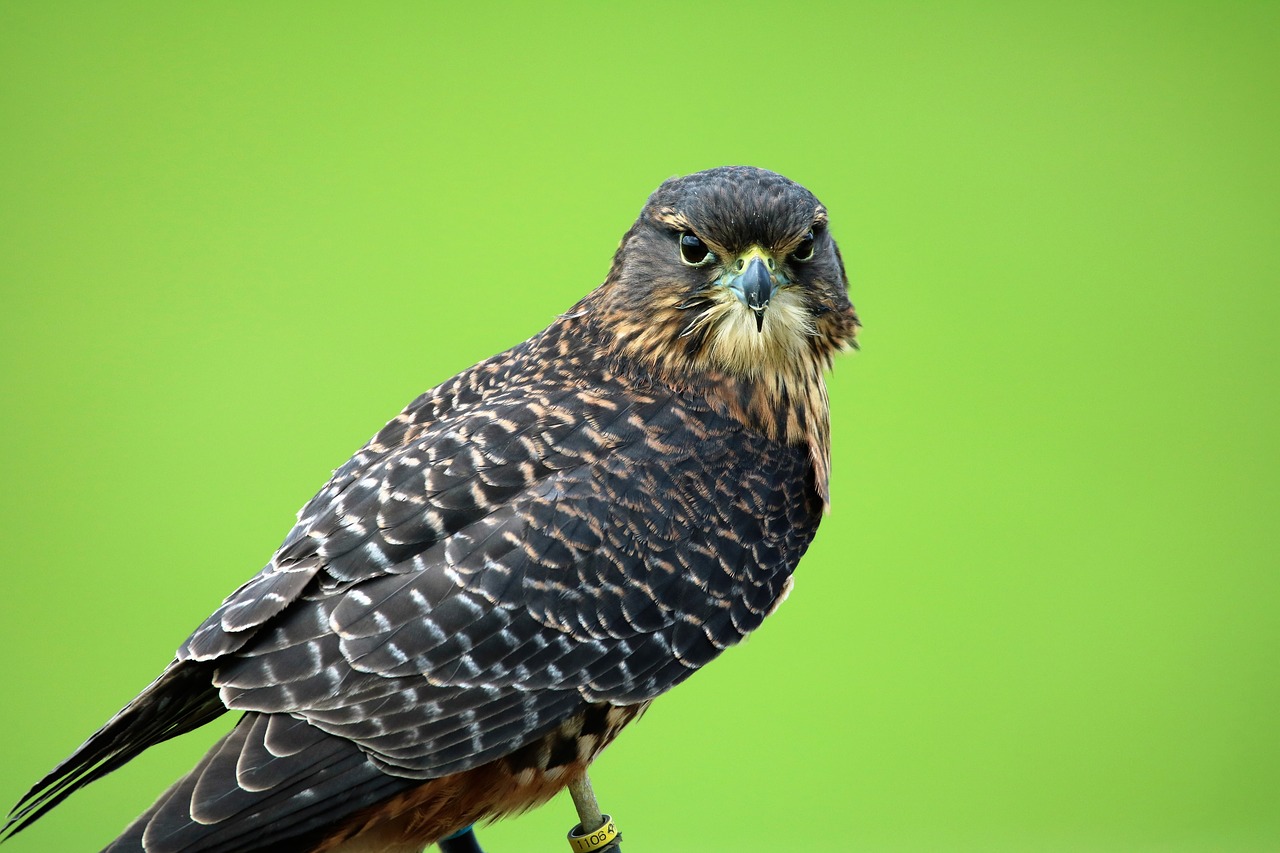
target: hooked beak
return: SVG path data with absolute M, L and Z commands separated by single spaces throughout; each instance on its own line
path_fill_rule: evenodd
M 738 259 L 742 271 L 725 277 L 725 284 L 745 306 L 754 312 L 758 333 L 763 330 L 764 313 L 780 283 L 778 277 L 769 267 L 771 259 L 758 248 L 753 248 Z

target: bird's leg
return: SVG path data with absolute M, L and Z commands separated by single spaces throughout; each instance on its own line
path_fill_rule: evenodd
M 580 820 L 580 825 L 584 831 L 593 831 L 604 823 L 603 816 L 600 810 L 588 775 L 585 771 L 580 777 L 575 779 L 569 783 L 568 787 Z
M 569 783 L 568 787 L 580 821 L 569 833 L 568 838 L 571 848 L 577 853 L 620 853 L 620 837 L 610 816 L 602 814 L 587 774 L 584 770 L 582 775 Z
M 484 853 L 477 840 L 472 827 L 468 827 L 442 839 L 438 842 L 441 853 Z

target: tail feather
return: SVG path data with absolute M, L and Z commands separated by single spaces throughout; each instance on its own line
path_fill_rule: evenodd
M 291 853 L 313 849 L 335 821 L 421 785 L 421 781 L 387 775 L 376 768 L 353 743 L 322 732 L 303 720 L 284 714 L 249 713 L 201 759 L 195 768 L 176 782 L 105 850 L 112 853 L 245 853 L 252 851 Z M 0 829 L 0 842 L 22 831 L 75 791 L 122 766 L 149 747 L 204 725 L 227 711 L 212 683 L 213 662 L 173 661 L 157 679 L 23 796 Z
M 422 781 L 389 776 L 376 769 L 354 744 L 322 732 L 302 720 L 283 715 L 249 712 L 213 747 L 188 774 L 179 780 L 102 853 L 266 853 L 300 853 L 314 849 L 334 825 L 346 816 L 422 785 Z M 252 757 L 282 743 L 289 747 L 266 766 L 252 766 Z
M 0 840 L 11 837 L 29 826 L 75 791 L 119 768 L 149 747 L 192 730 L 218 717 L 226 711 L 211 680 L 211 664 L 174 660 L 163 673 L 74 752 L 31 788 L 14 807 L 0 831 Z

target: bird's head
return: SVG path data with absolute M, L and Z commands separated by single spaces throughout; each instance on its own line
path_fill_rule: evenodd
M 666 181 L 653 193 L 619 248 L 608 280 L 601 292 L 612 331 L 626 353 L 661 364 L 670 373 L 709 367 L 747 380 L 827 366 L 833 353 L 851 346 L 859 324 L 847 294 L 848 282 L 837 246 L 829 233 L 827 210 L 808 190 L 778 173 L 742 166 L 718 168 Z

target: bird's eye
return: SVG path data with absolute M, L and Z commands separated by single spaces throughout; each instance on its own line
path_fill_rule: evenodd
M 679 237 L 679 249 L 682 262 L 691 266 L 700 267 L 714 262 L 715 256 L 701 240 L 694 234 L 686 232 Z
M 792 259 L 799 262 L 806 262 L 812 259 L 814 255 L 815 238 L 813 232 L 809 231 L 802 239 L 792 253 Z

